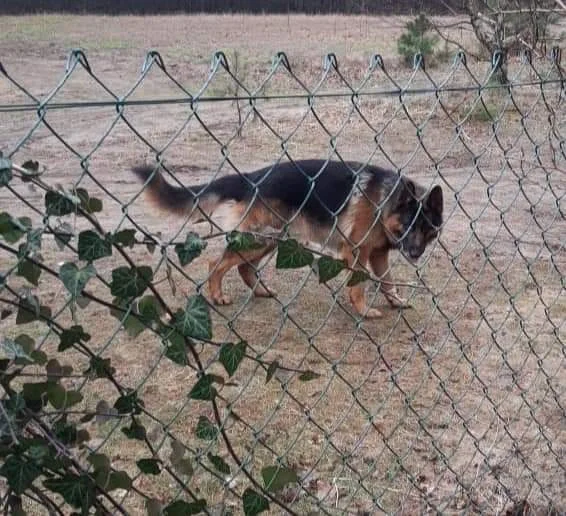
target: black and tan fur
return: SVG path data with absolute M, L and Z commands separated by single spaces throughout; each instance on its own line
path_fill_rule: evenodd
M 351 267 L 362 269 L 369 265 L 381 282 L 381 290 L 391 305 L 401 307 L 407 304 L 397 293 L 389 272 L 388 254 L 391 249 L 398 249 L 411 261 L 416 261 L 423 253 L 426 247 L 437 235 L 442 224 L 443 196 L 440 185 L 429 191 L 410 179 L 379 167 L 334 161 L 304 160 L 282 163 L 245 174 L 232 174 L 217 179 L 206 185 L 183 187 L 174 186 L 165 180 L 159 170 L 151 166 L 134 167 L 133 171 L 145 184 L 149 198 L 162 208 L 182 214 L 190 214 L 194 220 L 205 220 L 222 207 L 228 215 L 222 229 L 273 233 L 287 227 L 290 236 L 300 241 L 322 246 L 326 250 L 332 250 Z M 236 265 L 244 282 L 259 296 L 267 297 L 274 294 L 258 282 L 257 269 L 261 260 L 274 249 L 275 243 L 270 243 L 261 248 L 238 253 L 227 249 L 220 257 L 209 261 L 209 288 L 213 302 L 226 305 L 231 301 L 222 291 L 222 281 L 225 274 Z M 367 308 L 363 283 L 350 288 L 349 295 L 353 306 L 360 315 L 370 318 L 383 315 L 377 308 Z

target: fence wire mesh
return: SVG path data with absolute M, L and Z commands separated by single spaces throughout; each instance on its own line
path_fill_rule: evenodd
M 428 70 L 419 56 L 412 71 L 391 73 L 379 55 L 371 58 L 366 70 L 342 70 L 335 55 L 326 55 L 315 79 L 297 74 L 286 54 L 278 53 L 265 75 L 250 77 L 241 55 L 214 54 L 210 71 L 200 85 L 186 84 L 178 67 L 166 65 L 157 52 L 149 52 L 133 85 L 122 95 L 98 73 L 81 50 L 71 52 L 58 84 L 36 94 L 0 64 L 2 133 L 0 143 L 2 360 L 2 470 L 6 506 L 59 514 L 93 507 L 101 513 L 256 514 L 267 509 L 296 514 L 459 513 L 478 514 L 557 514 L 566 512 L 565 265 L 566 112 L 563 70 L 557 48 L 547 60 L 526 55 L 509 65 L 510 84 L 500 85 L 493 78 L 502 56 L 495 55 L 491 64 L 471 63 L 461 53 L 443 70 Z M 327 251 L 277 235 L 277 246 L 264 262 L 254 264 L 254 280 L 277 293 L 270 299 L 257 298 L 231 273 L 224 283 L 233 304 L 220 307 L 210 301 L 208 260 L 228 244 L 246 250 L 258 237 L 227 226 L 222 214 L 201 223 L 152 209 L 130 166 L 149 162 L 170 183 L 185 187 L 287 161 L 312 158 L 380 165 L 413 178 L 428 189 L 440 184 L 444 193 L 444 222 L 440 234 L 416 266 L 393 252 L 390 272 L 411 308 L 384 308 L 379 279 L 369 271 L 364 277 L 369 301 L 383 312 L 377 320 L 358 316 L 345 293 L 350 276 Z M 41 461 L 40 450 L 28 443 L 43 437 L 65 466 Z M 322 260 L 331 279 L 322 279 Z M 9 474 L 20 470 L 20 484 Z

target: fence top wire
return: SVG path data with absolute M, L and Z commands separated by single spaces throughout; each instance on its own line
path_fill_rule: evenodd
M 296 76 L 285 53 L 280 51 L 273 57 L 271 67 L 257 89 L 251 92 L 231 71 L 229 61 L 224 52 L 216 52 L 213 56 L 209 74 L 199 92 L 192 94 L 170 74 L 159 52 L 149 50 L 143 62 L 139 78 L 126 94 L 119 96 L 111 91 L 94 73 L 84 51 L 77 49 L 70 52 L 65 68 L 65 73 L 59 84 L 43 99 L 35 97 L 10 75 L 0 61 L 0 71 L 14 86 L 28 97 L 31 102 L 0 104 L 0 112 L 14 112 L 37 111 L 40 116 L 48 110 L 113 107 L 119 112 L 126 106 L 185 104 L 196 106 L 201 103 L 245 101 L 251 105 L 258 100 L 304 100 L 311 101 L 315 98 L 351 98 L 353 102 L 360 97 L 388 97 L 411 96 L 445 93 L 465 93 L 514 88 L 559 84 L 564 89 L 564 78 L 560 61 L 560 53 L 555 46 L 548 57 L 549 68 L 543 76 L 534 68 L 531 51 L 525 50 L 521 55 L 522 68 L 516 73 L 518 77 L 522 76 L 524 67 L 536 72 L 536 80 L 510 80 L 510 85 L 500 84 L 491 80 L 495 71 L 501 66 L 502 54 L 498 51 L 494 52 L 490 66 L 484 78 L 478 80 L 468 66 L 466 54 L 460 50 L 454 57 L 445 80 L 438 84 L 426 72 L 424 56 L 415 55 L 413 73 L 405 85 L 398 84 L 387 71 L 382 57 L 378 54 L 371 56 L 365 75 L 359 85 L 351 85 L 340 72 L 338 60 L 335 54 L 328 54 L 323 58 L 322 75 L 317 87 L 310 89 Z M 51 100 L 78 66 L 85 70 L 114 100 L 59 102 Z M 158 68 L 179 87 L 185 96 L 176 98 L 128 99 L 154 66 Z M 272 94 L 261 93 L 264 85 L 280 70 L 284 70 L 302 87 L 304 93 Z M 215 96 L 207 94 L 207 86 L 220 70 L 226 71 L 237 84 L 243 88 L 244 94 Z M 331 71 L 337 72 L 348 89 L 340 91 L 318 91 Z M 390 89 L 380 89 L 364 88 L 368 78 L 380 71 L 395 87 Z M 467 71 L 475 85 L 446 86 L 450 79 L 462 70 Z M 411 86 L 419 72 L 423 72 L 434 86 L 428 87 Z M 559 72 L 559 77 L 553 76 L 553 72 Z

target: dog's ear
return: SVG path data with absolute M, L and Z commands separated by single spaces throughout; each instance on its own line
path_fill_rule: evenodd
M 400 191 L 398 201 L 398 207 L 402 207 L 407 206 L 413 202 L 417 199 L 416 187 L 413 181 L 407 178 L 403 178 L 399 185 Z
M 438 226 L 440 226 L 442 222 L 443 204 L 443 194 L 442 189 L 439 185 L 435 185 L 431 190 L 427 196 L 425 202 L 426 209 L 433 215 L 433 223 Z

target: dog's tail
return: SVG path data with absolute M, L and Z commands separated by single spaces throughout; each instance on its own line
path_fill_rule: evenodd
M 133 173 L 145 184 L 144 192 L 150 201 L 159 208 L 168 211 L 180 214 L 187 214 L 193 211 L 193 218 L 198 219 L 195 221 L 201 221 L 210 216 L 219 204 L 220 200 L 219 196 L 215 193 L 211 185 L 198 185 L 185 187 L 175 186 L 165 180 L 160 170 L 153 166 L 149 165 L 139 165 L 132 168 Z

